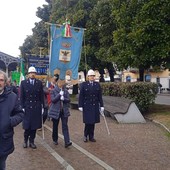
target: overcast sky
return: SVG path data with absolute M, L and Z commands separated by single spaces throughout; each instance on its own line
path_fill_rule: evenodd
M 37 17 L 36 16 L 36 12 L 38 7 L 42 7 L 43 4 L 46 4 L 45 0 L 0 0 L 0 51 L 15 57 L 18 57 L 20 54 L 19 46 L 23 46 L 22 45 L 27 36 L 28 35 L 32 35 L 32 29 L 35 25 L 34 24 L 35 22 L 39 22 L 41 20 Z

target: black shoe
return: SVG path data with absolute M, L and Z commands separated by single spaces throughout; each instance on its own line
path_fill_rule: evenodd
M 68 142 L 70 143 L 65 144 L 65 148 L 67 148 L 72 145 L 72 142 Z
M 87 137 L 84 137 L 83 141 L 85 142 L 89 142 L 88 141 Z
M 27 142 L 24 142 L 23 144 L 23 148 L 27 148 L 28 146 Z
M 89 141 L 94 142 L 96 142 L 96 139 L 92 138 L 94 139 L 89 139 Z
M 29 146 L 30 147 L 33 149 L 36 149 L 37 148 L 35 144 L 34 143 L 30 143 Z
M 57 141 L 53 141 L 54 146 L 55 145 L 58 145 L 58 142 Z

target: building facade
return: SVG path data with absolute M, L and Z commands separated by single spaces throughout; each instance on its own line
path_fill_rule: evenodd
M 12 71 L 16 71 L 17 69 L 18 64 L 19 66 L 20 60 L 20 59 L 9 55 L 0 51 L 0 70 L 4 71 L 4 73 L 5 71 L 7 75 L 10 76 L 10 74 Z
M 165 69 L 167 70 L 163 70 L 158 72 L 145 72 L 144 75 L 144 80 L 145 82 L 149 82 L 160 83 L 161 84 L 163 89 L 170 89 L 170 73 L 169 69 Z M 125 82 L 133 82 L 138 81 L 139 75 L 138 71 L 132 71 L 134 72 L 128 71 L 124 71 L 122 77 L 122 81 Z

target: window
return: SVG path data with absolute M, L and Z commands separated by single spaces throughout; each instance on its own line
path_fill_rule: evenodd
M 126 82 L 131 82 L 131 76 L 126 76 Z
M 145 82 L 151 82 L 151 75 L 147 74 L 146 76 L 145 74 Z

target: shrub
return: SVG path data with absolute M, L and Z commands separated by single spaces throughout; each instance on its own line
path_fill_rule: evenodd
M 142 113 L 146 112 L 149 108 L 150 105 L 154 103 L 156 97 L 158 86 L 156 83 L 146 82 L 122 82 L 118 83 L 112 82 L 108 82 L 110 83 L 100 83 L 102 88 L 103 95 L 107 96 L 107 95 L 111 96 L 122 97 L 128 98 L 134 101 L 137 106 Z

